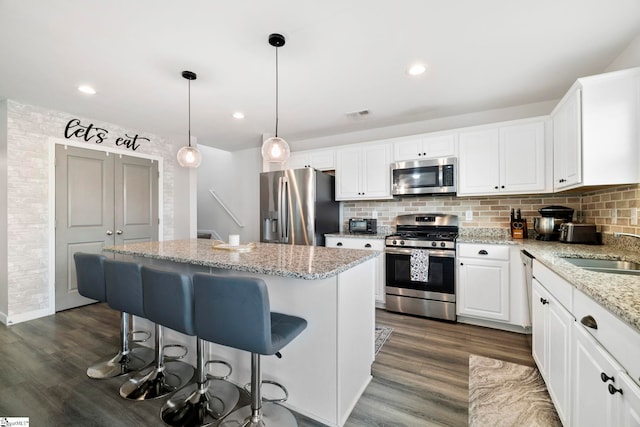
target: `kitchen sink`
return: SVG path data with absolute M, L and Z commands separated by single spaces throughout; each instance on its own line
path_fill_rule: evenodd
M 619 274 L 640 275 L 640 264 L 631 261 L 603 259 L 579 258 L 564 258 L 564 260 L 576 266 L 586 270 L 598 272 Z

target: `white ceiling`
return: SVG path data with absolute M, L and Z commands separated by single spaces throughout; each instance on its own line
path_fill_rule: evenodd
M 601 73 L 640 32 L 640 0 L 401 0 L 396 2 L 377 0 L 184 0 L 120 0 L 98 1 L 76 0 L 0 0 L 0 99 L 6 98 L 161 135 L 186 139 L 188 82 L 181 77 L 181 70 L 196 71 L 198 78 L 191 86 L 192 134 L 203 144 L 231 151 L 260 146 L 261 135 L 275 132 L 275 49 L 267 43 L 268 34 L 280 31 L 288 41 L 279 51 L 280 89 L 279 136 L 293 141 L 366 129 L 558 99 L 577 77 Z M 429 65 L 426 74 L 413 79 L 406 74 L 407 67 L 416 60 Z M 75 90 L 82 82 L 95 86 L 97 94 L 89 97 Z M 353 120 L 344 113 L 366 109 L 372 113 L 365 119 Z M 242 122 L 231 117 L 235 110 L 243 111 L 246 117 Z

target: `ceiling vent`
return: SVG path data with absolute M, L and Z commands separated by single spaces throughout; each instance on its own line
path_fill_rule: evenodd
M 353 120 L 361 120 L 371 115 L 371 111 L 367 109 L 363 109 L 363 110 L 348 112 L 344 114 L 349 118 Z

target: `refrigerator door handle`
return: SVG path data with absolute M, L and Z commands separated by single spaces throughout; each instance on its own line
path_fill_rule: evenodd
M 281 223 L 282 227 L 282 243 L 289 243 L 289 187 L 289 183 L 286 176 L 282 178 L 282 205 L 280 210 L 282 217 L 283 222 Z

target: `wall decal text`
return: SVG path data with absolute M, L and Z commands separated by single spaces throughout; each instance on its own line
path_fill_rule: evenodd
M 82 125 L 80 119 L 71 119 L 65 127 L 64 135 L 66 139 L 75 138 L 81 139 L 87 142 L 93 142 L 97 144 L 101 144 L 109 139 L 109 131 L 106 129 L 100 128 L 91 123 L 87 125 Z M 138 134 L 131 136 L 126 133 L 122 136 L 115 138 L 115 145 L 119 147 L 125 147 L 134 151 L 140 147 L 141 142 L 150 141 L 149 138 L 139 136 Z

